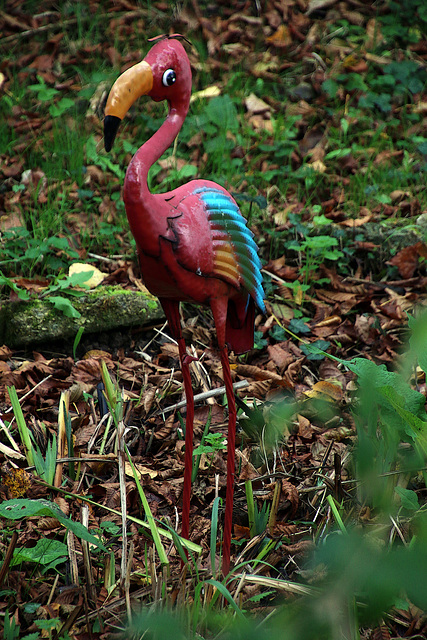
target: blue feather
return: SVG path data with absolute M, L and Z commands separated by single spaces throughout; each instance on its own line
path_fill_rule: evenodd
M 213 234 L 220 239 L 224 232 L 228 235 L 230 243 L 235 251 L 238 261 L 244 286 L 251 294 L 260 310 L 265 312 L 264 293 L 262 285 L 261 264 L 258 254 L 258 248 L 253 239 L 253 235 L 235 202 L 226 193 L 212 187 L 202 187 L 193 192 L 199 195 L 205 205 L 212 228 Z

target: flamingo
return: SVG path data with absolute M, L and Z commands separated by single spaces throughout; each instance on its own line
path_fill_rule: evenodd
M 104 125 L 104 141 L 106 152 L 111 150 L 120 123 L 133 103 L 142 95 L 147 95 L 155 101 L 168 101 L 168 113 L 164 122 L 151 138 L 142 145 L 132 158 L 125 177 L 123 195 L 129 225 L 135 239 L 142 277 L 149 291 L 157 296 L 166 316 L 171 333 L 177 342 L 187 404 L 182 517 L 182 536 L 188 539 L 192 472 L 194 401 L 189 365 L 192 359 L 187 353 L 182 333 L 179 308 L 180 302 L 193 302 L 210 307 L 215 325 L 228 405 L 228 425 L 226 502 L 224 518 L 222 571 L 225 577 L 229 572 L 234 490 L 236 409 L 228 356 L 228 345 L 237 355 L 253 348 L 255 309 L 265 312 L 260 260 L 253 235 L 232 196 L 221 186 L 209 180 L 197 179 L 166 193 L 154 194 L 149 191 L 147 180 L 149 169 L 174 141 L 183 124 L 189 108 L 192 83 L 190 62 L 183 46 L 176 35 L 161 39 L 151 48 L 144 59 L 125 71 L 113 84 L 106 103 Z

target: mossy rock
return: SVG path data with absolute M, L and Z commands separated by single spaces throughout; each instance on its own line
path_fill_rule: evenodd
M 56 340 L 74 339 L 80 327 L 84 327 L 85 335 L 104 331 L 125 329 L 134 326 L 142 326 L 165 318 L 163 310 L 155 297 L 139 291 L 125 290 L 120 287 L 99 287 L 83 296 L 69 300 L 80 315 L 78 318 L 67 317 L 47 300 L 41 299 L 3 303 L 0 312 L 0 344 L 5 344 L 12 348 L 19 348 Z

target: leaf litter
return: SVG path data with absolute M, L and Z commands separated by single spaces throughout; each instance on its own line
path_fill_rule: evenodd
M 408 218 L 415 224 L 423 211 L 418 187 L 391 190 L 388 199 L 367 205 L 347 202 L 346 188 L 352 175 L 366 172 L 368 157 L 376 167 L 391 167 L 403 161 L 404 151 L 386 150 L 377 153 L 375 146 L 349 150 L 338 166 L 327 156 L 331 130 L 338 125 L 324 107 L 322 84 L 333 77 L 327 70 L 338 67 L 362 81 L 370 63 L 380 72 L 389 59 L 356 48 L 349 42 L 325 35 L 327 26 L 339 19 L 365 28 L 370 38 L 382 39 L 374 8 L 368 3 L 269 1 L 258 16 L 243 3 L 215 2 L 215 19 L 206 16 L 204 2 L 187 3 L 172 19 L 168 3 L 154 2 L 151 11 L 129 1 L 102 3 L 92 0 L 88 6 L 106 28 L 103 43 L 79 41 L 75 29 L 80 20 L 77 13 L 64 20 L 54 2 L 40 2 L 35 16 L 11 0 L 0 15 L 1 47 L 15 50 L 0 74 L 0 89 L 9 99 L 13 73 L 25 87 L 35 86 L 31 107 L 15 103 L 6 121 L 15 134 L 9 151 L 1 156 L 0 231 L 30 224 L 27 212 L 51 199 L 59 205 L 64 189 L 72 205 L 63 231 L 84 264 L 89 254 L 78 238 L 83 232 L 93 236 L 98 266 L 109 282 L 129 288 L 141 286 L 128 237 L 114 233 L 118 257 L 103 256 L 103 243 L 96 237 L 103 223 L 123 224 L 111 194 L 120 192 L 120 168 L 87 163 L 83 188 L 69 175 L 50 176 L 32 162 L 32 153 L 47 153 L 46 141 L 54 139 L 53 119 L 40 113 L 39 104 L 50 94 L 57 109 L 68 108 L 64 98 L 83 104 L 78 92 L 84 88 L 77 67 L 89 68 L 97 55 L 120 69 L 140 59 L 141 32 L 179 31 L 205 40 L 207 55 L 203 65 L 193 51 L 189 51 L 200 100 L 208 100 L 198 76 L 202 70 L 214 79 L 211 98 L 224 91 L 233 74 L 242 67 L 261 82 L 275 82 L 290 70 L 309 81 L 294 80 L 290 98 L 281 84 L 276 95 L 246 95 L 242 105 L 246 124 L 268 144 L 273 145 L 276 118 L 297 116 L 298 142 L 291 153 L 291 168 L 297 172 L 304 164 L 328 179 L 312 187 L 327 223 L 350 229 L 352 272 L 343 274 L 335 262 L 318 261 L 304 276 L 296 256 L 278 252 L 259 220 L 252 220 L 270 285 L 266 317 L 256 317 L 256 347 L 243 358 L 230 357 L 233 382 L 246 380 L 249 385 L 237 392 L 241 411 L 237 441 L 238 468 L 234 520 L 235 557 L 251 558 L 255 539 L 249 540 L 244 481 L 251 479 L 259 508 L 271 504 L 279 485 L 279 497 L 268 534 L 279 543 L 267 558 L 271 566 L 293 578 L 302 571 L 304 557 L 314 543 L 306 522 L 315 512 L 318 526 L 325 521 L 322 492 L 315 487 L 320 478 L 338 499 L 346 495 L 345 482 L 350 478 L 349 453 L 356 434 L 349 406 L 355 377 L 338 363 L 304 347 L 313 343 L 343 361 L 357 356 L 392 365 L 403 347 L 407 313 L 426 300 L 425 243 L 414 237 L 393 253 L 387 250 L 375 224 L 385 219 Z M 126 440 L 154 517 L 179 530 L 178 518 L 183 481 L 183 409 L 175 408 L 184 396 L 177 349 L 162 326 L 129 331 L 128 336 L 84 336 L 77 349 L 78 358 L 71 357 L 71 345 L 35 345 L 33 352 L 12 351 L 6 344 L 0 348 L 0 385 L 2 482 L 0 492 L 3 502 L 23 496 L 30 503 L 47 500 L 54 518 L 25 519 L 7 528 L 17 532 L 16 549 L 31 549 L 8 574 L 8 587 L 16 591 L 15 616 L 27 634 L 37 628 L 21 614 L 26 601 L 38 602 L 40 617 L 66 619 L 71 607 L 80 612 L 70 637 L 86 638 L 82 602 L 89 597 L 104 626 L 91 637 L 106 638 L 117 616 L 126 612 L 118 588 L 111 596 L 98 578 L 103 572 L 102 561 L 91 567 L 94 592 L 60 574 L 57 582 L 44 574 L 45 587 L 37 592 L 38 579 L 30 563 L 47 568 L 36 547 L 43 538 L 56 542 L 64 533 L 55 514 L 79 524 L 84 501 L 89 505 L 90 531 L 108 543 L 119 565 L 122 551 L 116 433 L 102 407 L 101 360 L 124 392 Z M 16 387 L 24 417 L 42 453 L 57 430 L 61 392 L 69 392 L 73 455 L 66 446 L 64 457 L 64 485 L 53 490 L 14 456 L 25 452 L 4 434 L 14 426 L 8 390 Z M 219 450 L 201 460 L 193 490 L 191 513 L 192 541 L 202 546 L 201 568 L 207 568 L 213 499 L 225 490 L 225 453 Z M 195 394 L 223 386 L 212 321 L 199 310 L 187 305 L 184 312 L 186 342 L 195 348 L 192 376 Z M 268 226 L 274 235 L 292 232 L 295 222 L 307 223 L 311 217 L 304 197 L 292 183 L 284 200 L 275 180 L 266 191 Z M 135 521 L 128 523 L 134 549 L 130 588 L 135 599 L 152 598 L 145 560 L 149 541 Z M 209 419 L 211 432 L 225 434 L 227 413 L 220 396 L 195 407 L 195 440 L 200 442 Z M 258 151 L 257 137 L 246 151 L 234 145 L 231 155 L 246 158 L 252 171 L 281 173 L 281 163 Z M 125 489 L 129 517 L 143 518 L 134 481 L 127 465 Z M 396 635 L 409 628 L 421 633 L 420 615 L 400 612 L 392 624 Z M 8 273 L 21 288 L 37 293 L 46 283 L 40 276 L 24 279 L 17 264 Z M 85 126 L 100 147 L 103 126 L 96 108 L 87 110 Z M 201 130 L 188 144 L 193 166 L 203 174 L 206 158 L 197 150 L 205 134 Z M 89 578 L 79 537 L 73 537 L 77 555 L 72 562 L 76 576 Z M 170 170 L 180 171 L 188 164 L 181 159 L 160 161 L 157 182 L 164 180 Z M 179 583 L 180 559 L 173 547 L 169 550 L 172 588 Z M 84 190 L 97 208 L 96 232 L 92 229 Z M 423 39 L 411 50 L 425 64 L 427 46 Z M 297 414 L 290 421 L 282 404 L 298 401 Z M 345 103 L 353 90 L 338 86 L 337 97 Z M 414 108 L 421 110 L 427 99 L 420 91 Z M 71 464 L 79 465 L 79 483 L 71 478 Z M 81 15 L 83 32 L 90 24 L 90 14 Z M 278 574 L 267 567 L 261 571 L 266 580 Z M 324 413 L 313 411 L 313 400 L 322 402 Z M 2 595 L 0 606 L 3 613 L 11 603 Z M 245 181 L 235 186 L 245 196 Z M 357 125 L 357 116 L 346 116 L 349 123 Z M 129 124 L 138 142 L 138 129 Z M 71 115 L 66 123 L 75 130 Z M 415 123 L 412 135 L 421 134 Z

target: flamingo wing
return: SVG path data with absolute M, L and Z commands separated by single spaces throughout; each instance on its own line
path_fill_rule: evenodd
M 201 186 L 199 181 L 194 181 L 190 192 L 188 192 L 175 203 L 170 202 L 173 212 L 179 212 L 178 215 L 168 216 L 170 228 L 176 235 L 177 240 L 174 251 L 177 263 L 188 272 L 207 278 L 213 278 L 228 284 L 247 302 L 247 293 L 252 298 L 261 311 L 265 311 L 261 271 L 261 265 L 253 235 L 240 211 L 238 206 L 230 194 L 214 183 L 208 183 Z
M 230 283 L 238 290 L 242 288 L 248 292 L 261 311 L 265 311 L 264 298 L 264 293 L 262 285 L 261 266 L 257 247 L 253 239 L 253 235 L 234 200 L 227 192 L 210 187 L 202 187 L 196 191 L 204 204 L 212 235 L 212 242 L 214 274 Z

